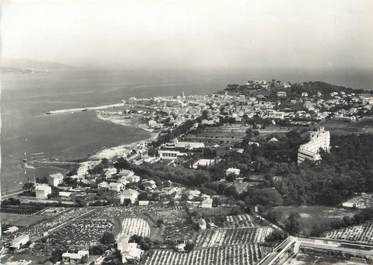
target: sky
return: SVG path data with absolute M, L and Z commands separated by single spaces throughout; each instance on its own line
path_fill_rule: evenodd
M 2 37 L 2 58 L 22 58 L 60 62 L 73 65 L 87 65 L 141 67 L 220 67 L 229 68 L 252 67 L 302 68 L 345 67 L 368 68 L 373 67 L 373 1 L 368 0 L 186 0 L 4 0 L 2 8 L 1 37 Z

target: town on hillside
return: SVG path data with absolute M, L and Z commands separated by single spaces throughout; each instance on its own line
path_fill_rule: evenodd
M 18 262 L 22 264 L 132 264 L 155 265 L 264 265 L 311 264 L 316 260 L 325 264 L 369 264 L 373 262 L 373 148 L 373 93 L 320 82 L 305 82 L 295 83 L 276 80 L 256 80 L 241 84 L 228 84 L 224 90 L 208 95 L 186 95 L 145 98 L 128 98 L 108 109 L 93 109 L 98 118 L 120 124 L 132 124 L 153 133 L 150 139 L 120 147 L 106 149 L 84 161 L 41 161 L 37 158 L 24 160 L 24 167 L 33 168 L 52 162 L 59 170 L 53 174 L 36 176 L 23 185 L 23 189 L 17 193 L 3 196 L 1 203 L 1 216 L 0 261 Z

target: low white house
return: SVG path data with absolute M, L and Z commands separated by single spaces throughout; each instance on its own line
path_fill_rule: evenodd
M 154 180 L 150 180 L 144 179 L 142 182 L 142 184 L 145 190 L 150 191 L 148 190 L 153 190 L 157 188 L 156 182 Z
M 108 178 L 112 178 L 113 175 L 117 173 L 117 169 L 113 167 L 109 167 L 109 168 L 104 169 L 105 178 L 108 179 Z
M 136 183 L 139 182 L 141 178 L 139 176 L 135 175 L 129 175 L 127 176 L 123 176 L 118 179 L 118 182 Z
M 121 184 L 125 187 L 129 182 L 125 177 L 124 177 L 117 179 L 117 181 L 116 182 Z
M 30 240 L 30 238 L 28 234 L 23 235 L 19 236 L 12 240 L 11 244 L 11 248 L 18 249 L 19 249 L 23 246 L 27 244 Z
M 240 169 L 236 168 L 228 168 L 225 173 L 226 176 L 233 175 L 238 176 L 240 173 Z
M 77 252 L 79 253 L 72 253 L 66 252 L 62 254 L 62 263 L 65 264 L 81 264 L 86 262 L 87 261 L 88 261 L 89 256 L 89 252 L 85 250 L 81 250 Z
M 62 175 L 64 174 L 57 172 L 59 173 L 56 173 L 49 175 L 47 179 L 48 179 L 48 184 L 52 186 L 56 187 L 61 184 L 63 183 L 64 176 Z
M 212 204 L 213 202 L 212 198 L 208 198 L 210 197 L 206 198 L 202 201 L 201 202 L 200 207 L 203 208 L 212 208 Z
M 195 169 L 199 168 L 200 167 L 207 167 L 212 166 L 216 164 L 216 160 L 214 159 L 200 159 L 194 163 L 192 167 Z
M 109 183 L 105 181 L 102 182 L 98 184 L 98 188 L 103 189 L 109 189 Z
M 120 203 L 123 204 L 125 200 L 131 200 L 129 201 L 133 204 L 137 201 L 139 193 L 138 191 L 131 189 L 126 189 L 119 195 Z
M 187 195 L 188 200 L 191 200 L 195 198 L 200 196 L 201 194 L 202 193 L 198 190 L 189 190 L 185 192 L 186 197 Z
M 129 177 L 134 175 L 134 172 L 130 170 L 123 169 L 119 171 L 118 175 L 122 176 Z
M 207 226 L 206 221 L 202 218 L 200 218 L 198 222 L 199 229 L 202 230 L 202 231 L 207 229 Z
M 46 184 L 37 184 L 35 188 L 35 190 L 36 198 L 41 199 L 47 199 L 49 194 L 53 193 L 52 192 L 52 187 Z
M 19 230 L 20 229 L 16 226 L 12 226 L 10 227 L 5 231 L 3 232 L 7 234 L 8 233 L 13 233 Z
M 169 160 L 173 160 L 177 158 L 182 156 L 186 156 L 187 154 L 184 152 L 179 151 L 177 150 L 173 150 L 161 149 L 157 151 L 160 157 L 160 159 Z
M 176 245 L 176 250 L 179 252 L 185 252 L 186 243 L 185 245 L 185 243 L 181 243 Z
M 204 148 L 205 146 L 206 145 L 202 142 L 189 142 L 179 141 L 181 142 L 176 142 L 175 145 L 176 148 L 190 149 L 191 150 L 200 148 Z
M 59 193 L 59 197 L 66 198 L 70 198 L 72 194 L 72 192 L 60 191 Z
M 115 191 L 117 192 L 121 192 L 119 191 L 123 190 L 124 187 L 122 183 L 112 182 L 110 183 L 109 184 L 109 190 Z
M 138 200 L 138 205 L 141 206 L 148 206 L 149 205 L 149 201 L 147 200 L 140 200 L 139 202 Z

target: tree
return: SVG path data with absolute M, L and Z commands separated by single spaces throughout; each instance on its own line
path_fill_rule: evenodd
M 232 182 L 236 179 L 236 175 L 232 173 L 230 174 L 225 177 L 226 181 L 231 182 Z
M 58 249 L 54 249 L 52 252 L 52 254 L 50 260 L 54 263 L 55 263 L 61 260 L 62 258 L 63 251 L 61 249 L 57 248 Z
M 35 190 L 35 184 L 32 182 L 28 182 L 23 185 L 23 190 L 27 192 L 34 192 Z
M 253 206 L 258 205 L 269 206 L 273 207 L 274 206 L 282 205 L 283 201 L 282 197 L 279 192 L 275 189 L 271 188 L 265 188 L 261 189 L 249 190 L 246 194 L 245 201 Z
M 45 176 L 41 176 L 43 177 L 37 177 L 36 180 L 37 183 L 48 184 L 48 178 Z
M 157 226 L 160 227 L 164 224 L 164 223 L 163 219 L 158 219 L 157 222 Z
M 101 161 L 102 166 L 104 167 L 108 167 L 109 165 L 109 160 L 107 158 L 103 158 Z
M 64 183 L 68 186 L 75 188 L 77 187 L 78 183 L 77 179 L 71 178 L 72 177 L 68 177 L 64 179 Z
M 294 234 L 298 234 L 301 230 L 301 218 L 299 214 L 300 213 L 291 213 L 288 218 L 287 221 L 286 225 L 286 229 L 287 229 L 289 233 Z
M 2 205 L 20 205 L 20 200 L 16 198 L 10 197 L 12 198 L 5 199 L 2 203 Z
M 186 252 L 189 252 L 193 250 L 194 246 L 194 244 L 189 242 L 187 242 L 184 249 L 185 249 Z
M 115 238 L 113 233 L 109 232 L 104 232 L 100 240 L 101 243 L 105 245 L 111 245 L 115 243 Z
M 76 197 L 75 200 L 75 201 L 79 207 L 87 206 L 86 205 L 86 200 L 85 202 L 84 198 L 80 197 Z
M 97 244 L 99 245 L 93 245 L 89 250 L 90 254 L 93 255 L 102 255 L 105 251 L 105 247 L 104 249 L 103 245 Z
M 204 119 L 208 119 L 208 114 L 209 114 L 208 110 L 203 110 L 202 113 L 201 118 Z
M 288 236 L 283 232 L 278 230 L 274 230 L 273 232 L 268 235 L 265 239 L 266 242 L 275 242 L 282 241 Z
M 156 148 L 151 146 L 148 148 L 148 155 L 151 156 L 158 156 L 158 152 Z
M 142 250 L 146 251 L 150 249 L 152 245 L 152 244 L 151 240 L 147 237 L 137 236 L 139 235 L 133 235 L 129 240 L 130 243 L 133 242 L 137 243 Z
M 114 166 L 118 171 L 122 169 L 131 169 L 132 167 L 131 163 L 130 163 L 125 159 L 121 157 L 121 158 L 118 159 L 114 164 Z

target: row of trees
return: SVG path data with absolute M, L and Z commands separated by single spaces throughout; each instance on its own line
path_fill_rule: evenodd
M 339 229 L 355 225 L 359 225 L 364 223 L 373 219 L 373 209 L 364 209 L 352 216 L 345 216 L 341 219 L 337 219 L 332 221 L 328 223 L 324 223 L 322 226 L 318 224 L 313 227 L 311 232 L 311 236 L 320 236 L 325 232 L 335 229 Z

